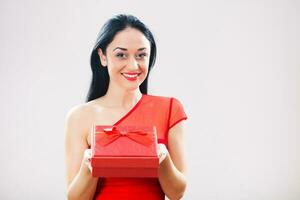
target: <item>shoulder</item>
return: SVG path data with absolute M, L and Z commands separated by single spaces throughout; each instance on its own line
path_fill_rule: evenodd
M 171 104 L 180 105 L 180 106 L 182 105 L 180 100 L 178 98 L 169 96 L 162 96 L 154 95 L 150 94 L 152 95 L 147 94 L 146 96 L 145 94 L 146 98 L 148 98 L 150 100 L 160 103 L 165 103 L 169 105 Z
M 66 115 L 65 120 L 68 122 L 80 120 L 82 118 L 86 115 L 88 110 L 89 110 L 89 106 L 85 103 L 83 104 L 79 104 L 74 106 L 69 109 Z
M 70 108 L 67 113 L 65 117 L 65 123 L 67 127 L 67 128 L 81 130 L 81 132 L 88 132 L 92 122 L 95 110 L 96 105 L 94 101 L 90 101 L 90 102 L 79 104 L 76 105 Z
M 147 97 L 145 98 L 147 98 L 154 101 L 162 101 L 160 102 L 170 101 L 172 97 L 162 96 L 154 95 L 146 94 L 148 95 L 143 95 Z
M 97 108 L 101 108 L 101 103 L 99 103 L 101 99 L 99 98 L 100 99 L 90 101 L 85 103 L 78 104 L 70 108 L 66 115 L 66 120 L 75 120 L 83 118 L 87 118 L 92 114 L 96 107 Z

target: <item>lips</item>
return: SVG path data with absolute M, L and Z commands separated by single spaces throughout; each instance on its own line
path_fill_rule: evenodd
M 121 73 L 127 80 L 132 81 L 133 81 L 137 80 L 137 77 L 142 73 L 136 73 L 128 72 L 126 73 Z

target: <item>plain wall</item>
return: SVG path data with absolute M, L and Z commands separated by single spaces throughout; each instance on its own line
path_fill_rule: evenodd
M 157 62 L 150 79 L 150 94 L 176 97 L 182 102 L 188 115 L 186 136 L 189 168 L 188 179 L 188 188 L 184 199 L 193 200 L 299 200 L 300 196 L 299 125 L 299 116 L 300 38 L 300 1 L 270 1 L 266 0 L 224 1 L 220 0 L 204 1 L 83 1 L 75 0 L 71 1 L 3 0 L 0 3 L 0 103 L 1 121 L 0 160 L 0 199 L 64 199 L 66 191 L 64 176 L 64 135 L 63 130 L 65 115 L 71 107 L 84 102 L 90 82 L 91 74 L 89 63 L 89 57 L 98 32 L 104 22 L 115 14 L 128 13 L 135 15 L 148 25 L 153 32 L 157 42 L 158 52 Z

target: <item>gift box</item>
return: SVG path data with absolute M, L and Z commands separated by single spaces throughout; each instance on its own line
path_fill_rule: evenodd
M 91 163 L 92 169 L 92 175 L 95 177 L 158 177 L 158 171 L 159 161 L 157 151 L 157 136 L 155 127 L 145 126 L 104 126 L 94 125 L 93 129 L 91 145 L 92 153 Z

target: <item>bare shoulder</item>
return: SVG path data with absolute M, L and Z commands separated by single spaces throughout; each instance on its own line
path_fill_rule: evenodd
M 65 119 L 66 125 L 68 129 L 71 129 L 70 133 L 71 132 L 75 134 L 75 132 L 84 134 L 86 137 L 88 133 L 89 133 L 97 115 L 101 109 L 101 106 L 100 99 L 96 99 L 98 100 L 93 100 L 89 102 L 84 103 L 73 106 L 67 113 Z
M 89 132 L 90 125 L 92 121 L 92 112 L 91 105 L 88 103 L 82 103 L 84 104 L 79 104 L 72 107 L 67 113 L 65 117 L 65 124 L 67 129 L 71 130 L 72 133 L 81 133 L 85 134 Z
M 65 118 L 66 122 L 75 122 L 83 118 L 87 115 L 88 111 L 88 107 L 85 102 L 85 104 L 81 104 L 73 106 L 67 113 Z
M 66 119 L 72 120 L 76 120 L 84 118 L 90 118 L 93 113 L 95 110 L 95 108 L 101 106 L 101 104 L 97 103 L 101 101 L 101 98 L 97 99 L 99 100 L 94 100 L 84 103 L 73 106 L 68 112 L 66 116 Z

